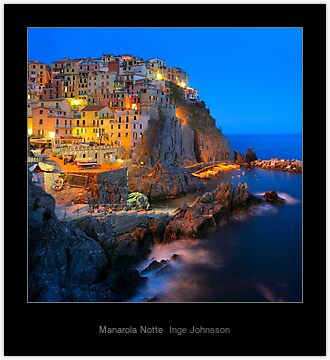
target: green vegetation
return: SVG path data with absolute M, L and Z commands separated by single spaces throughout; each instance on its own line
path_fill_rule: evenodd
M 133 192 L 128 195 L 127 204 L 129 210 L 136 210 L 141 209 L 148 210 L 150 206 L 149 201 L 147 196 L 141 193 L 137 192 Z

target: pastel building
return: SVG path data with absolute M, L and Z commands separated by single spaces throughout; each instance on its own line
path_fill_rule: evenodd
M 76 120 L 75 125 L 75 136 L 79 136 L 82 137 L 83 141 L 88 142 L 93 141 L 97 142 L 101 142 L 106 141 L 108 137 L 108 133 L 110 122 L 113 118 L 113 114 L 111 110 L 108 106 L 98 105 L 88 105 L 81 110 L 81 118 Z
M 194 102 L 199 101 L 199 96 L 198 91 L 199 90 L 188 87 L 184 90 L 185 98 L 189 101 Z
M 110 120 L 109 139 L 109 143 L 113 145 L 120 145 L 124 147 L 128 154 L 130 154 L 131 150 L 135 147 L 140 138 L 142 137 L 144 132 L 147 127 L 149 119 L 149 115 L 141 115 L 139 111 L 131 110 L 125 110 L 123 111 L 119 111 L 114 114 L 114 118 Z
M 58 109 L 51 109 L 37 106 L 39 107 L 32 109 L 32 133 L 34 137 L 40 138 L 52 141 L 54 145 L 59 144 L 70 144 L 78 142 L 80 140 L 79 137 L 74 136 L 74 122 L 81 116 L 78 114 L 74 114 Z
M 50 73 L 51 69 L 50 66 L 44 63 L 41 63 L 37 61 L 29 61 L 28 64 L 28 76 L 27 80 L 28 84 L 28 94 L 30 94 L 30 98 L 32 93 L 34 93 L 38 95 L 42 94 L 44 85 L 50 81 Z

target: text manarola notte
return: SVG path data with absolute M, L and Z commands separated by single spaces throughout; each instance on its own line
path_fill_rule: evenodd
M 213 327 L 193 326 L 189 328 L 183 327 L 174 327 L 170 326 L 167 328 L 156 326 L 141 326 L 143 325 L 137 327 L 133 326 L 123 327 L 109 327 L 105 325 L 101 326 L 100 324 L 99 329 L 99 334 L 139 334 L 143 335 L 154 334 L 171 334 L 180 336 L 186 334 L 216 334 L 220 335 L 225 334 L 231 334 L 231 329 L 227 327 Z

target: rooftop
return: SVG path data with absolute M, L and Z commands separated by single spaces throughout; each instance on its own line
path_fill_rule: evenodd
M 102 109 L 107 107 L 108 106 L 100 105 L 89 105 L 85 107 L 80 111 L 98 111 Z

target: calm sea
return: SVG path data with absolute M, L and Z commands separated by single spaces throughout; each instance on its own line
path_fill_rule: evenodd
M 302 160 L 302 134 L 253 134 L 249 135 L 231 134 L 230 135 L 226 135 L 230 142 L 233 150 L 245 153 L 248 147 L 253 147 L 259 159 L 269 159 L 273 157 L 288 159 L 295 159 Z
M 140 265 L 140 271 L 153 260 L 169 259 L 175 253 L 181 255 L 184 261 L 173 265 L 173 271 L 162 275 L 150 273 L 148 283 L 132 301 L 145 301 L 156 297 L 158 301 L 191 302 L 259 302 L 302 301 L 302 175 L 298 174 L 254 168 L 243 168 L 224 173 L 205 182 L 207 191 L 212 191 L 220 182 L 229 181 L 235 185 L 239 182 L 246 182 L 251 193 L 260 196 L 266 191 L 275 190 L 287 201 L 283 207 L 265 204 L 249 214 L 239 217 L 220 227 L 206 239 L 177 241 L 169 244 L 155 246 L 147 262 Z M 254 147 L 259 158 L 301 158 L 301 138 L 297 135 L 253 135 L 246 136 L 236 135 L 230 137 L 233 148 L 243 152 L 250 146 Z M 167 201 L 168 207 L 175 208 L 183 202 L 191 202 L 199 194 L 191 194 L 184 197 Z

